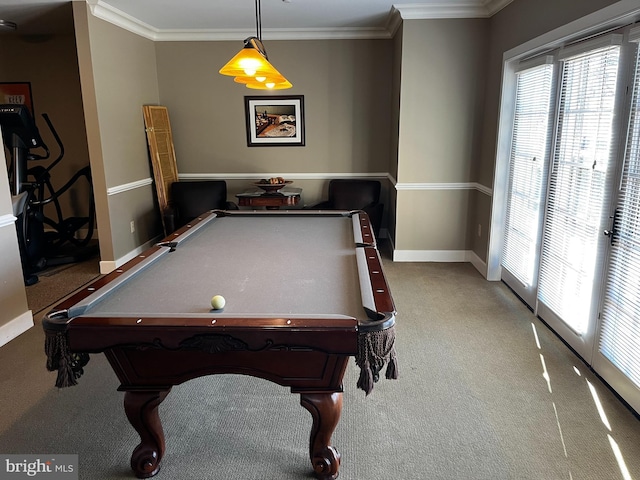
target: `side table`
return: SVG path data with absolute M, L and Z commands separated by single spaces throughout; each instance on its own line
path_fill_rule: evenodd
M 293 207 L 299 204 L 302 190 L 301 188 L 289 187 L 284 187 L 280 190 L 276 192 L 268 192 L 256 187 L 245 191 L 236 195 L 239 206 L 254 207 L 264 207 L 267 209 L 278 209 L 282 207 Z

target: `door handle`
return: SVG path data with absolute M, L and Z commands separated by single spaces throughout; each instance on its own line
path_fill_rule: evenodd
M 608 217 L 612 220 L 611 229 L 606 229 L 603 231 L 604 235 L 609 237 L 610 243 L 612 245 L 614 245 L 614 242 L 617 237 L 617 225 L 619 217 L 620 211 L 619 209 L 616 209 L 613 216 Z

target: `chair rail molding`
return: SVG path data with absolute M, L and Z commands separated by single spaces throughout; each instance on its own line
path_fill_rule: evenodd
M 17 219 L 14 215 L 10 214 L 5 214 L 7 215 L 1 215 L 0 218 L 0 228 L 10 225 L 14 225 Z
M 429 190 L 476 190 L 488 196 L 492 196 L 493 193 L 491 188 L 485 186 L 477 182 L 461 182 L 439 183 L 429 182 L 419 183 L 397 182 L 396 179 L 388 175 L 391 181 L 397 191 L 412 190 L 420 190 L 424 191 Z
M 391 178 L 387 172 L 368 172 L 364 173 L 342 172 L 320 173 L 297 173 L 293 172 L 257 173 L 179 173 L 179 180 L 252 180 L 265 178 L 265 176 L 272 177 L 282 177 L 286 179 L 309 180 L 319 180 L 349 178 Z
M 147 178 L 124 184 L 107 188 L 107 195 L 109 196 L 114 195 L 146 186 L 150 185 L 154 182 L 151 178 Z
M 462 183 L 400 183 L 395 185 L 396 190 L 400 191 L 403 190 L 476 190 L 488 196 L 492 196 L 492 190 L 489 188 L 475 182 L 466 182 Z

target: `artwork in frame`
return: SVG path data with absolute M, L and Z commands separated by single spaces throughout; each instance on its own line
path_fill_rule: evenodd
M 30 82 L 0 82 L 0 104 L 23 104 L 28 108 L 32 116 L 34 115 L 33 103 Z
M 247 126 L 247 146 L 305 146 L 304 117 L 304 95 L 292 96 L 245 96 L 245 107 Z

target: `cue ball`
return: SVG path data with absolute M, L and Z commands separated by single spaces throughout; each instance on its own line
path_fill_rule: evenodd
M 217 310 L 222 309 L 225 305 L 226 302 L 223 296 L 219 295 L 214 295 L 211 300 L 211 304 L 212 308 Z

